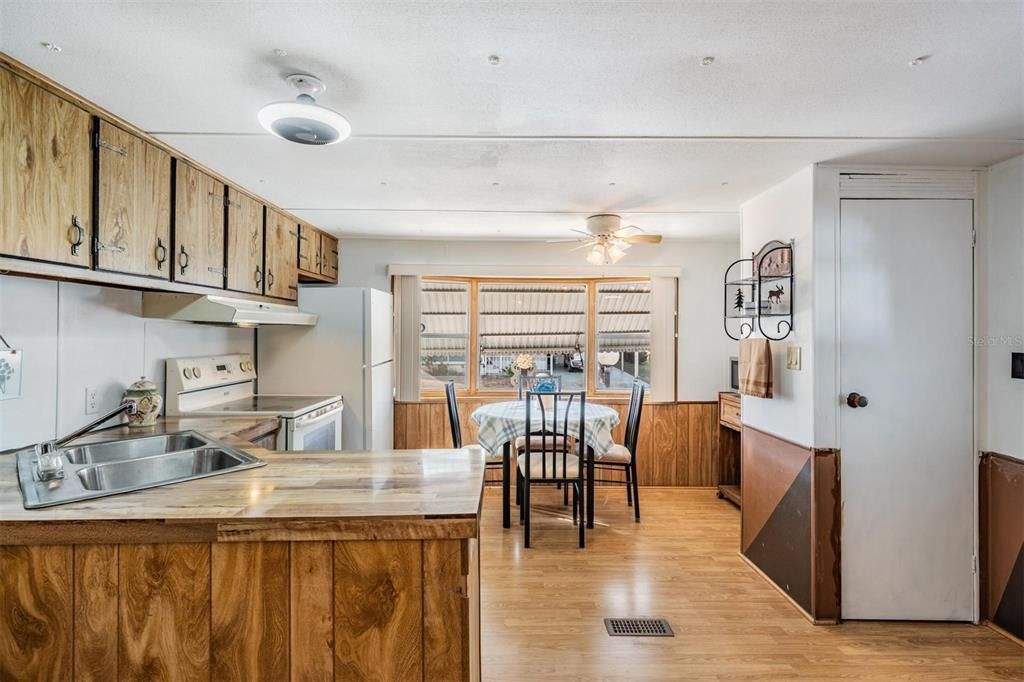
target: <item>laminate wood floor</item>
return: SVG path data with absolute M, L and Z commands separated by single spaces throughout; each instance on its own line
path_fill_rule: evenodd
M 708 489 L 641 489 L 643 523 L 635 524 L 622 487 L 598 489 L 596 528 L 588 533 L 588 547 L 580 551 L 570 522 L 555 490 L 534 490 L 533 547 L 525 550 L 513 506 L 513 529 L 501 529 L 500 488 L 486 489 L 481 544 L 481 601 L 483 680 L 688 680 L 692 679 L 765 680 L 991 680 L 1024 679 L 1024 649 L 986 627 L 963 624 L 856 622 L 835 626 L 813 626 L 738 557 L 739 512 Z M 603 617 L 660 616 L 668 619 L 677 635 L 673 638 L 610 638 L 606 633 Z

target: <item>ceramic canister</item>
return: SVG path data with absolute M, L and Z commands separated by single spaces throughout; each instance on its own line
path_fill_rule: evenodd
M 156 385 L 152 382 L 143 377 L 126 388 L 122 400 L 134 403 L 136 409 L 134 414 L 128 414 L 128 422 L 130 427 L 143 427 L 152 426 L 158 418 L 162 404 L 162 397 Z

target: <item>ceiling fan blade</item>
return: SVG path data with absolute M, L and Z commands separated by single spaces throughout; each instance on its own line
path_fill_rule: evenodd
M 621 237 L 628 236 L 628 232 L 630 231 L 645 232 L 642 228 L 634 225 L 631 225 L 620 228 L 611 234 L 616 237 Z
M 594 236 L 593 234 L 584 230 L 577 229 L 575 228 L 571 228 L 571 231 L 584 235 L 589 238 L 593 238 Z
M 578 240 L 584 242 L 578 246 L 569 249 L 570 252 L 582 249 L 591 247 L 594 242 L 587 240 Z
M 639 234 L 621 238 L 626 242 L 633 244 L 643 243 L 650 244 L 659 244 L 662 240 L 662 235 L 652 234 Z
M 567 238 L 565 239 L 551 239 L 545 240 L 545 243 L 566 243 L 575 242 L 590 241 L 586 240 L 577 238 Z

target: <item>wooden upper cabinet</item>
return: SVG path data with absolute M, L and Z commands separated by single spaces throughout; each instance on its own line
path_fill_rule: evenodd
M 298 245 L 298 224 L 280 212 L 268 208 L 266 215 L 266 282 L 265 293 L 269 296 L 290 300 L 295 300 L 297 296 L 298 271 L 297 267 Z
M 264 208 L 263 204 L 229 186 L 228 193 L 228 214 L 227 289 L 262 295 L 264 282 Z
M 320 231 L 305 224 L 299 224 L 299 239 L 298 270 L 309 273 L 319 273 L 320 234 Z
M 182 161 L 176 165 L 175 196 L 175 218 L 174 222 L 175 240 L 173 259 L 174 265 L 173 276 L 175 281 L 220 288 L 224 288 L 225 272 L 224 262 L 225 250 L 225 184 Z
M 339 258 L 338 245 L 338 239 L 325 233 L 321 233 L 321 261 L 320 274 L 337 282 L 338 274 L 338 262 Z
M 94 248 L 97 255 L 96 265 L 98 269 L 169 279 L 170 272 L 171 156 L 166 151 L 105 121 L 99 120 L 97 141 L 98 153 L 98 218 Z
M 0 67 L 0 254 L 86 267 L 90 266 L 89 237 L 91 230 L 92 149 L 90 138 L 91 116 L 85 111 Z

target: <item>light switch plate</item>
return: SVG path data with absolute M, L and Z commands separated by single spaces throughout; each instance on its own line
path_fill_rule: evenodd
M 787 346 L 787 368 L 791 370 L 801 370 L 801 347 L 797 346 Z
M 20 397 L 21 387 L 23 350 L 7 348 L 0 350 L 0 400 L 15 399 Z

